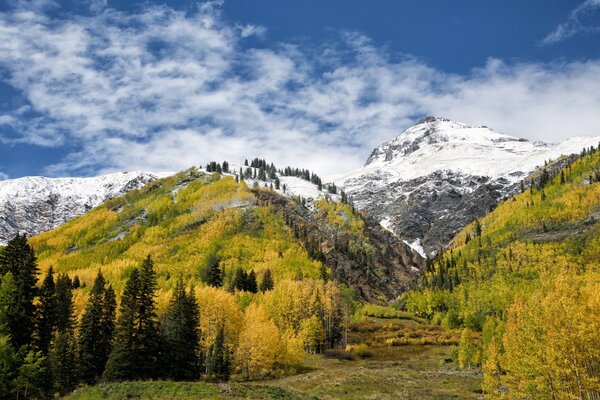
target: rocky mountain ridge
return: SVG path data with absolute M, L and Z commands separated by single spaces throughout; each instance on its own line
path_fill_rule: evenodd
M 0 246 L 4 244 L 18 233 L 30 236 L 52 229 L 92 209 L 109 199 L 120 196 L 134 189 L 138 189 L 160 177 L 160 175 L 141 171 L 121 172 L 87 178 L 51 178 L 36 176 L 5 180 L 0 182 Z
M 334 183 L 345 190 L 348 195 L 352 197 L 357 208 L 366 212 L 383 226 L 424 254 L 430 256 L 448 244 L 457 231 L 473 220 L 486 214 L 502 200 L 519 189 L 521 182 L 537 168 L 562 157 L 577 154 L 584 148 L 598 145 L 600 138 L 584 137 L 571 138 L 558 144 L 530 141 L 496 132 L 485 126 L 473 126 L 442 118 L 428 117 L 404 131 L 397 137 L 373 150 L 364 166 L 353 172 L 333 179 Z

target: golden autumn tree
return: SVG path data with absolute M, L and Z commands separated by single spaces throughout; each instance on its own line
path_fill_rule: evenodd
M 252 379 L 266 376 L 271 374 L 279 360 L 282 348 L 282 340 L 278 329 L 274 322 L 268 318 L 267 314 L 263 308 L 255 304 L 251 304 L 246 310 L 244 318 L 243 328 L 241 332 L 235 358 L 236 369 L 245 379 Z
M 505 373 L 501 380 L 501 384 L 506 387 L 511 398 L 588 399 L 600 399 L 600 348 L 598 344 L 598 332 L 600 332 L 600 274 L 591 272 L 579 276 L 571 272 L 560 274 L 548 289 L 540 288 L 528 299 L 518 301 L 511 307 L 503 341 L 505 352 L 500 359 L 500 364 Z M 494 389 L 488 387 L 487 391 L 493 393 Z

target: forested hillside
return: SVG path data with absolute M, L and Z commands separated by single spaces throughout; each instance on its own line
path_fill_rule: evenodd
M 521 193 L 508 199 L 482 219 L 477 220 L 457 234 L 450 249 L 434 262 L 430 263 L 420 283 L 421 289 L 402 298 L 409 310 L 444 326 L 465 328 L 455 359 L 464 368 L 483 366 L 485 392 L 491 398 L 576 398 L 595 399 L 600 397 L 600 384 L 597 379 L 600 369 L 600 355 L 597 341 L 600 323 L 600 151 L 592 147 L 583 151 L 581 157 L 552 176 L 545 167 L 531 176 L 522 187 Z
M 414 286 L 421 258 L 373 221 L 368 221 L 348 204 L 326 199 L 310 200 L 288 197 L 254 183 L 250 189 L 241 177 L 201 172 L 192 168 L 109 201 L 54 230 L 32 238 L 17 235 L 0 252 L 1 286 L 0 330 L 5 366 L 0 396 L 41 397 L 68 393 L 80 383 L 144 379 L 198 380 L 257 379 L 288 374 L 303 368 L 305 355 L 345 345 L 348 326 L 357 298 L 385 301 Z

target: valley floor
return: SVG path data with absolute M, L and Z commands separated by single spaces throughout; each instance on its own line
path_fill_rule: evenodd
M 307 399 L 474 399 L 482 398 L 480 393 L 481 373 L 458 371 L 449 362 L 453 347 L 448 345 L 459 333 L 446 331 L 408 319 L 381 319 L 371 318 L 351 327 L 348 342 L 368 343 L 368 347 L 362 349 L 362 357 L 357 357 L 353 360 L 342 360 L 316 355 L 308 356 L 306 373 L 267 381 L 240 383 L 236 382 L 217 384 L 202 382 L 129 382 L 108 384 L 80 389 L 66 398 L 70 400 L 121 399 L 167 400 L 176 399 L 279 399 L 284 400 Z M 392 347 L 391 342 L 404 344 Z M 446 345 L 432 344 L 437 341 Z

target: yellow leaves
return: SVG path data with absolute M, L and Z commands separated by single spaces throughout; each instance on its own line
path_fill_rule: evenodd
M 514 396 L 533 398 L 590 398 L 600 395 L 600 350 L 597 345 L 598 335 L 600 331 L 600 275 L 594 271 L 579 276 L 571 274 L 560 274 L 554 281 L 548 292 L 541 288 L 528 299 L 515 302 L 510 310 L 504 338 L 505 353 L 500 359 L 500 367 L 507 372 L 501 383 L 508 387 Z
M 281 339 L 279 331 L 274 323 L 270 320 L 262 307 L 252 303 L 247 309 L 244 318 L 244 326 L 241 332 L 235 358 L 237 367 L 240 373 L 244 376 L 251 379 L 267 376 L 275 369 L 275 364 L 280 360 L 279 356 L 286 345 Z
M 230 348 L 236 342 L 243 324 L 243 315 L 233 295 L 221 289 L 207 286 L 195 287 L 195 293 L 200 309 L 200 320 L 201 344 L 203 348 L 208 348 L 214 341 L 221 326 L 225 328 L 226 335 Z

